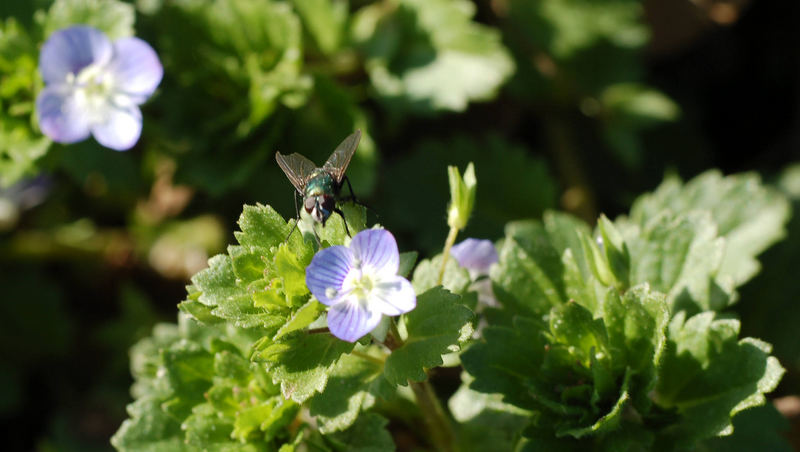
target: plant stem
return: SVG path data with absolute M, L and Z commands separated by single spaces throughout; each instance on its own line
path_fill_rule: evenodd
M 443 408 L 428 379 L 421 382 L 409 382 L 411 388 L 415 395 L 421 413 L 434 447 L 439 451 L 444 452 L 455 452 L 457 449 L 455 441 L 455 436 L 450 422 L 445 413 Z
M 437 285 L 441 285 L 443 280 L 444 275 L 451 248 L 455 242 L 459 229 L 451 227 L 448 234 L 442 256 L 442 263 L 437 282 Z
M 409 385 L 415 395 L 416 400 L 433 445 L 437 451 L 446 452 L 456 452 L 457 448 L 453 429 L 438 398 L 429 381 L 426 370 L 426 379 L 421 382 L 409 381 Z M 403 346 L 404 342 L 400 335 L 393 318 L 384 344 L 392 351 Z

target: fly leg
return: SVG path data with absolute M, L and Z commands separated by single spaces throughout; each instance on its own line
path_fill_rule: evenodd
M 354 194 L 349 178 L 345 175 L 342 181 L 346 182 L 350 193 L 350 196 L 345 197 L 341 199 L 344 202 L 352 202 L 357 205 L 365 207 L 368 210 L 373 212 L 379 219 L 379 215 L 368 205 L 358 200 Z
M 350 233 L 348 228 L 346 219 L 344 214 L 342 210 L 336 207 L 334 207 L 333 211 L 341 216 L 344 226 L 346 232 L 348 236 L 348 237 L 352 237 Z
M 290 237 L 297 227 L 301 218 L 299 208 L 297 202 L 297 198 L 298 194 L 296 191 L 292 193 L 295 194 L 293 195 L 296 213 L 296 221 L 289 233 L 284 241 L 285 242 L 287 242 Z

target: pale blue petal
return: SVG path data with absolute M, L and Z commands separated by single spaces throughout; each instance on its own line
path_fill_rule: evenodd
M 339 296 L 330 297 L 329 289 L 337 292 L 341 290 L 343 281 L 351 270 L 353 257 L 352 251 L 344 246 L 333 246 L 319 251 L 313 258 L 312 261 L 306 269 L 306 285 L 313 295 L 322 303 L 329 306 L 339 301 Z
M 369 306 L 369 310 L 375 310 L 383 314 L 390 316 L 394 316 L 409 312 L 416 307 L 416 296 L 413 288 L 409 281 L 400 276 L 395 276 L 389 279 L 382 279 L 370 293 Z
M 103 122 L 92 125 L 91 130 L 92 134 L 99 143 L 104 146 L 114 150 L 121 151 L 127 150 L 134 146 L 140 137 L 142 126 L 142 122 L 141 113 L 137 106 L 129 106 L 126 108 L 109 108 Z
M 39 69 L 46 84 L 56 84 L 65 82 L 69 73 L 77 75 L 81 70 L 92 64 L 105 64 L 111 60 L 113 52 L 112 44 L 105 34 L 97 29 L 85 26 L 76 26 L 54 32 L 42 46 L 39 62 Z
M 333 306 L 329 309 L 327 317 L 329 329 L 333 335 L 343 340 L 350 342 L 354 342 L 376 328 L 382 317 L 381 313 L 374 310 L 370 311 L 365 309 L 359 303 L 357 299 L 352 298 L 343 301 Z
M 371 229 L 359 232 L 352 240 L 350 246 L 356 259 L 362 262 L 364 266 L 373 269 L 375 273 L 382 275 L 395 275 L 399 268 L 399 253 L 396 241 L 391 233 L 383 229 Z
M 43 133 L 54 141 L 66 144 L 77 142 L 88 138 L 90 130 L 86 114 L 77 107 L 69 87 L 62 85 L 48 86 L 38 94 L 36 105 L 36 110 L 39 126 Z
M 498 262 L 498 256 L 493 243 L 489 240 L 482 240 L 469 238 L 451 248 L 451 255 L 458 261 L 459 265 L 469 270 L 474 271 L 479 274 L 487 274 L 491 265 Z
M 155 91 L 163 76 L 163 68 L 155 51 L 149 44 L 139 38 L 131 37 L 117 40 L 113 43 L 114 55 L 107 69 L 113 76 L 115 89 L 132 97 L 133 101 L 139 104 L 143 102 Z

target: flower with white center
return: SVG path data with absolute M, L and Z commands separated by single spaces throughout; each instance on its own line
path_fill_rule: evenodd
M 36 105 L 39 124 L 42 132 L 56 142 L 68 144 L 84 140 L 91 134 L 101 145 L 118 151 L 130 149 L 140 139 L 142 119 L 139 107 L 155 90 L 163 77 L 163 68 L 155 51 L 144 41 L 135 37 L 121 38 L 112 43 L 102 31 L 86 26 L 74 26 L 53 33 L 43 46 L 40 55 L 39 68 L 46 85 L 37 98 Z
M 330 307 L 327 318 L 329 329 L 333 335 L 343 340 L 354 342 L 374 329 L 380 322 L 383 315 L 394 316 L 409 312 L 416 307 L 416 295 L 409 281 L 397 274 L 399 267 L 399 251 L 395 240 L 391 233 L 382 229 L 363 230 L 353 238 L 349 246 L 333 246 L 319 251 L 306 269 L 306 284 L 313 295 L 322 303 Z

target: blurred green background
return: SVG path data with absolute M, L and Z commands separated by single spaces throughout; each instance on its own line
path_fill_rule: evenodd
M 288 217 L 294 216 L 291 185 L 274 162 L 274 152 L 299 152 L 321 164 L 342 139 L 358 127 L 365 133 L 348 173 L 356 193 L 370 208 L 369 218 L 394 232 L 403 250 L 419 249 L 423 258 L 440 250 L 446 236 L 447 166 L 475 162 L 479 185 L 475 214 L 463 236 L 497 239 L 508 220 L 540 216 L 547 209 L 567 210 L 592 223 L 601 211 L 612 217 L 627 210 L 635 196 L 656 186 L 667 173 L 687 179 L 711 167 L 727 172 L 756 171 L 800 203 L 800 119 L 800 3 L 735 0 L 388 0 L 375 2 L 356 0 L 136 0 L 13 0 L 0 3 L 0 283 L 5 295 L 0 305 L 0 417 L 12 450 L 109 450 L 108 440 L 124 418 L 129 396 L 128 349 L 158 321 L 173 321 L 188 278 L 231 241 L 242 204 L 268 203 Z M 80 23 L 99 27 L 113 38 L 135 34 L 157 49 L 166 74 L 155 96 L 143 108 L 144 132 L 137 146 L 124 154 L 105 149 L 92 140 L 69 146 L 53 144 L 39 132 L 32 105 L 43 84 L 37 70 L 39 48 L 53 30 Z M 800 280 L 792 275 L 800 263 L 800 220 L 793 218 L 787 239 L 762 256 L 763 272 L 744 287 L 736 311 L 742 318 L 743 334 L 770 341 L 788 372 L 774 397 L 800 393 L 800 345 L 795 330 L 800 318 Z

